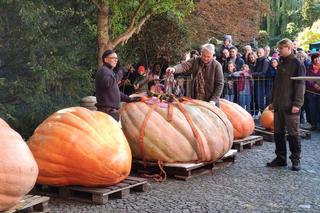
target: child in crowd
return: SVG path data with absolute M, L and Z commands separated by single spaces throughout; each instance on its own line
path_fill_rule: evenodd
M 241 68 L 241 71 L 235 72 L 231 74 L 233 76 L 238 78 L 237 89 L 239 96 L 239 104 L 250 113 L 251 109 L 250 104 L 251 106 L 251 102 L 252 88 L 253 84 L 252 75 L 249 67 L 247 64 L 243 64 Z
M 234 79 L 232 75 L 236 70 L 236 67 L 234 63 L 233 62 L 229 62 L 227 65 L 227 69 L 225 73 L 224 71 L 225 84 L 224 89 L 224 98 L 228 100 L 229 101 L 234 102 Z
M 148 88 L 148 79 L 145 67 L 142 65 L 138 67 L 137 72 L 138 70 L 138 75 L 133 83 L 134 87 L 136 93 L 146 92 Z
M 176 84 L 175 95 L 179 97 L 184 96 L 185 96 L 184 82 L 184 78 L 182 77 L 178 77 L 176 81 Z
M 265 83 L 266 89 L 265 88 L 266 93 L 266 105 L 269 105 L 270 103 L 271 95 L 273 80 L 276 74 L 278 64 L 278 60 L 276 58 L 272 58 L 271 61 L 270 66 L 267 72 L 266 73 L 266 85 Z

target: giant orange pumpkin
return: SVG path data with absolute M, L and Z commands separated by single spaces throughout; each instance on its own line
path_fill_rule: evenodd
M 269 105 L 263 112 L 260 117 L 260 125 L 265 128 L 267 129 L 274 130 L 274 112 L 270 110 L 269 109 Z
M 71 185 L 94 186 L 104 186 L 116 184 L 124 179 L 128 176 L 131 169 L 131 162 L 132 158 L 130 148 L 125 137 L 118 124 L 113 118 L 106 114 L 98 111 L 93 111 L 80 107 L 73 107 L 58 111 L 53 114 L 37 127 L 29 141 L 29 146 L 34 155 L 39 167 L 39 176 L 37 182 L 42 184 L 55 185 Z
M 22 138 L 17 132 L 10 128 L 6 122 L 0 118 L 0 211 L 6 210 L 12 207 L 21 200 L 23 196 L 29 192 L 33 187 L 36 181 L 38 173 L 38 167 L 34 158 L 28 147 Z
M 232 125 L 222 111 L 206 102 L 195 100 L 184 101 L 183 103 L 175 102 L 169 104 L 161 102 L 154 98 L 147 101 L 149 103 L 139 102 L 126 104 L 122 110 L 121 115 L 121 120 L 122 128 L 129 142 L 134 158 L 149 161 L 176 162 L 210 161 L 214 161 L 222 157 L 231 148 L 233 141 L 233 134 Z
M 253 119 L 251 115 L 243 108 L 239 105 L 237 104 L 221 98 L 220 102 L 220 106 L 221 110 L 225 113 L 232 124 L 232 125 L 234 129 L 234 139 L 241 139 L 246 137 L 252 134 L 254 130 L 255 126 L 255 124 Z

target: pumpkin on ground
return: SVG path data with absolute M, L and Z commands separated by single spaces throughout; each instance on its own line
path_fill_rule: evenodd
M 263 112 L 260 117 L 260 125 L 265 128 L 267 129 L 274 130 L 274 112 L 269 109 L 269 105 Z
M 38 173 L 38 167 L 34 158 L 28 147 L 25 142 L 22 138 L 17 132 L 10 128 L 6 122 L 0 118 L 0 212 L 11 208 L 22 199 L 24 195 L 28 193 L 33 187 L 36 181 Z
M 195 100 L 186 100 L 181 103 L 177 100 L 171 103 L 160 102 L 156 97 L 143 102 L 127 103 L 121 111 L 121 120 L 122 128 L 126 136 L 135 159 L 141 159 L 147 161 L 180 162 L 209 161 L 214 161 L 219 159 L 230 150 L 233 142 L 233 132 L 231 123 L 220 109 L 206 102 Z
M 128 177 L 131 167 L 132 155 L 126 139 L 118 124 L 113 118 L 106 114 L 98 111 L 93 111 L 80 107 L 73 107 L 58 111 L 53 114 L 37 127 L 29 141 L 29 146 L 34 155 L 39 167 L 39 176 L 37 182 L 42 184 L 55 185 L 71 185 L 94 186 L 104 186 L 116 184 Z
M 234 139 L 241 139 L 246 137 L 252 134 L 254 130 L 255 126 L 254 120 L 253 119 L 251 115 L 243 108 L 239 105 L 237 104 L 224 99 L 220 99 L 220 106 L 221 110 L 225 113 L 232 124 L 232 125 L 234 129 Z

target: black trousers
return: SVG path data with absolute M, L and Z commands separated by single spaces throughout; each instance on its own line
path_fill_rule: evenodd
M 298 161 L 300 160 L 301 150 L 301 143 L 299 133 L 300 116 L 300 112 L 296 113 L 297 114 L 292 114 L 291 111 L 285 110 L 277 110 L 274 114 L 274 125 L 275 127 L 274 132 L 274 136 L 276 148 L 275 152 L 278 158 L 283 159 L 281 160 L 286 160 L 286 141 L 285 134 L 287 129 L 288 136 L 287 138 L 289 143 L 289 147 L 291 152 L 290 159 L 293 161 Z
M 119 121 L 120 116 L 119 111 L 118 109 L 106 107 L 98 107 L 97 110 L 105 113 L 109 115 L 115 119 L 117 121 Z

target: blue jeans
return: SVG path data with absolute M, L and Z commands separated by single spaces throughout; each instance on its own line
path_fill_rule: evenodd
M 311 93 L 307 93 L 308 103 L 310 112 L 310 116 L 311 122 L 312 127 L 316 127 L 318 122 L 320 121 L 320 95 L 313 94 Z
M 231 102 L 234 102 L 234 95 L 227 95 L 226 93 L 225 98 L 225 99 Z
M 251 103 L 251 95 L 249 94 L 241 94 L 240 92 L 239 97 L 239 102 L 240 106 L 241 106 L 245 109 L 250 113 L 251 109 L 250 105 Z
M 265 82 L 257 80 L 258 81 L 255 81 L 254 89 L 255 95 L 256 110 L 255 114 L 256 114 L 260 111 L 263 111 L 265 108 Z

